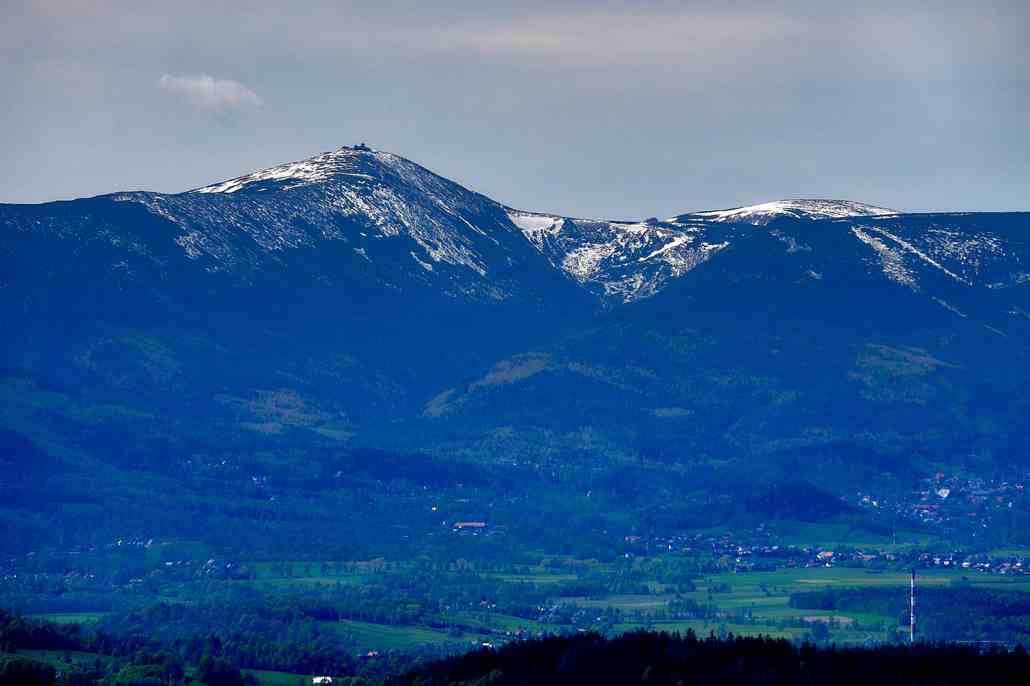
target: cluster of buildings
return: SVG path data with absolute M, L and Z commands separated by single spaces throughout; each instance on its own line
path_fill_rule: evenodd
M 936 472 L 932 476 L 922 479 L 917 490 L 899 495 L 876 494 L 859 492 L 851 503 L 862 509 L 884 512 L 897 522 L 913 522 L 924 525 L 944 527 L 969 525 L 987 528 L 993 517 L 1019 504 L 1026 491 L 1026 479 L 990 479 L 947 475 L 943 472 Z
M 644 555 L 669 554 L 693 557 L 698 560 L 698 572 L 727 572 L 771 571 L 784 568 L 844 567 L 863 567 L 871 569 L 912 568 L 953 569 L 1012 575 L 1030 574 L 1030 549 L 1020 554 L 997 554 L 956 550 L 941 552 L 928 547 L 910 546 L 861 547 L 837 546 L 833 547 L 780 544 L 774 542 L 775 538 L 763 525 L 755 530 L 735 533 L 706 534 L 700 533 L 650 537 L 631 535 L 621 537 L 628 556 L 635 554 Z

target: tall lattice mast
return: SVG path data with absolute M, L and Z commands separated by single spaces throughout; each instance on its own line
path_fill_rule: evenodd
M 910 644 L 914 644 L 915 628 L 916 619 L 915 614 L 915 591 L 916 573 L 914 569 L 911 571 L 910 584 L 910 619 L 909 634 Z

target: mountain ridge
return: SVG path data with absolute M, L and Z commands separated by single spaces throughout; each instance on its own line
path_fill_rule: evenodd
M 469 190 L 398 155 L 375 150 L 363 145 L 341 148 L 180 193 L 122 192 L 92 198 L 139 204 L 179 228 L 174 240 L 190 260 L 209 258 L 211 270 L 253 269 L 288 250 L 341 241 L 349 245 L 349 257 L 372 263 L 383 239 L 409 239 L 410 250 L 387 250 L 394 271 L 403 266 L 406 280 L 436 284 L 449 295 L 487 301 L 521 296 L 520 285 L 497 273 L 531 260 L 514 240 L 516 235 L 530 244 L 550 265 L 600 303 L 608 306 L 654 295 L 672 281 L 728 249 L 744 226 L 773 230 L 782 221 L 885 220 L 894 217 L 961 217 L 978 213 L 907 213 L 851 201 L 809 199 L 781 200 L 725 210 L 692 211 L 663 220 L 652 218 L 639 221 L 588 219 L 516 209 Z M 886 276 L 911 285 L 916 281 L 905 261 L 930 256 L 925 247 L 883 232 L 882 227 L 851 229 L 850 237 L 865 244 L 881 262 Z M 782 241 L 789 251 L 804 250 L 796 239 L 784 233 Z M 955 273 L 932 256 L 926 264 Z M 240 242 L 239 232 L 246 233 L 253 243 Z M 354 269 L 350 259 L 341 268 Z M 435 268 L 450 272 L 441 278 Z M 383 286 L 400 287 L 388 279 Z
M 546 461 L 556 452 L 596 451 L 609 457 L 715 455 L 731 464 L 767 465 L 800 449 L 898 456 L 931 449 L 963 460 L 975 445 L 1002 461 L 1026 443 L 1014 428 L 1029 413 L 1013 384 L 1027 368 L 1030 331 L 1030 213 L 903 213 L 847 201 L 794 200 L 635 221 L 584 219 L 510 208 L 395 155 L 360 147 L 332 151 L 178 194 L 130 192 L 44 205 L 0 205 L 0 315 L 5 341 L 1 366 L 14 374 L 15 399 L 26 385 L 82 389 L 86 397 L 234 436 L 278 436 L 295 432 L 312 440 L 353 441 L 496 459 L 501 448 Z M 12 430 L 75 440 L 76 415 L 55 424 L 29 407 L 6 420 Z

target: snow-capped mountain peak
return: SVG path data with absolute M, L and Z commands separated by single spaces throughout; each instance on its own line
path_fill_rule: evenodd
M 370 164 L 395 165 L 402 159 L 394 155 L 377 151 L 361 144 L 353 147 L 346 146 L 305 159 L 277 165 L 225 181 L 195 189 L 195 193 L 220 193 L 231 194 L 246 190 L 266 191 L 270 189 L 266 182 L 273 182 L 277 190 L 284 190 L 324 183 L 336 177 L 373 178 L 368 169 Z
M 684 216 L 703 218 L 708 221 L 723 222 L 739 222 L 763 226 L 778 217 L 806 218 L 817 219 L 862 217 L 898 214 L 896 210 L 851 201 L 814 199 L 786 199 L 754 205 L 723 210 L 690 213 Z
M 360 145 L 322 153 L 307 159 L 282 164 L 180 194 L 122 193 L 110 197 L 118 203 L 139 203 L 179 228 L 181 234 L 174 239 L 191 260 L 211 260 L 209 270 L 233 273 L 291 260 L 294 252 L 317 249 L 321 255 L 338 254 L 343 258 L 330 279 L 365 277 L 393 290 L 433 286 L 451 297 L 481 301 L 545 297 L 540 288 L 561 277 L 553 273 L 498 204 L 400 156 Z M 540 267 L 547 273 L 528 279 Z

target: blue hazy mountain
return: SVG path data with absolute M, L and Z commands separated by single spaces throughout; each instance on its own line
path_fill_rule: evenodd
M 6 344 L 3 366 L 63 386 L 79 384 L 120 397 L 141 395 L 174 409 L 185 397 L 204 405 L 222 388 L 247 390 L 290 387 L 348 415 L 386 416 L 455 373 L 490 361 L 495 352 L 528 342 L 591 304 L 588 297 L 528 243 L 500 206 L 395 155 L 345 148 L 307 160 L 183 194 L 126 193 L 34 206 L 2 206 L 4 282 L 2 306 Z
M 988 471 L 1025 465 L 1030 446 L 1023 430 L 1030 408 L 1020 389 L 1030 364 L 1030 297 L 1025 270 L 1030 216 L 1023 214 L 879 214 L 835 216 L 793 211 L 717 222 L 730 213 L 685 215 L 651 227 L 655 232 L 684 227 L 678 239 L 700 247 L 702 258 L 629 303 L 609 307 L 588 324 L 557 340 L 499 361 L 492 369 L 445 389 L 425 405 L 425 425 L 459 423 L 485 451 L 499 427 L 519 427 L 504 445 L 527 453 L 535 443 L 561 447 L 559 451 L 624 450 L 622 458 L 646 457 L 667 464 L 732 464 L 741 480 L 797 475 L 834 482 L 844 475 L 861 480 L 960 463 Z M 589 249 L 605 256 L 593 273 L 614 283 L 652 283 L 653 274 L 636 273 L 639 263 L 593 243 Z M 626 291 L 585 281 L 621 302 Z M 579 223 L 566 221 L 562 229 L 570 236 Z
M 105 456 L 81 436 L 113 431 L 126 446 L 145 436 L 251 436 L 255 442 L 286 433 L 332 444 L 381 446 L 488 461 L 514 456 L 544 462 L 575 454 L 577 460 L 653 460 L 664 464 L 729 463 L 743 478 L 806 471 L 817 481 L 872 478 L 877 470 L 907 470 L 915 460 L 964 463 L 986 469 L 1030 458 L 1024 430 L 1030 406 L 1021 387 L 1030 374 L 1030 213 L 910 213 L 847 201 L 798 200 L 632 221 L 575 218 L 511 208 L 453 183 L 401 157 L 358 145 L 178 194 L 130 192 L 38 205 L 0 205 L 0 318 L 3 336 L 4 428 L 59 452 Z

